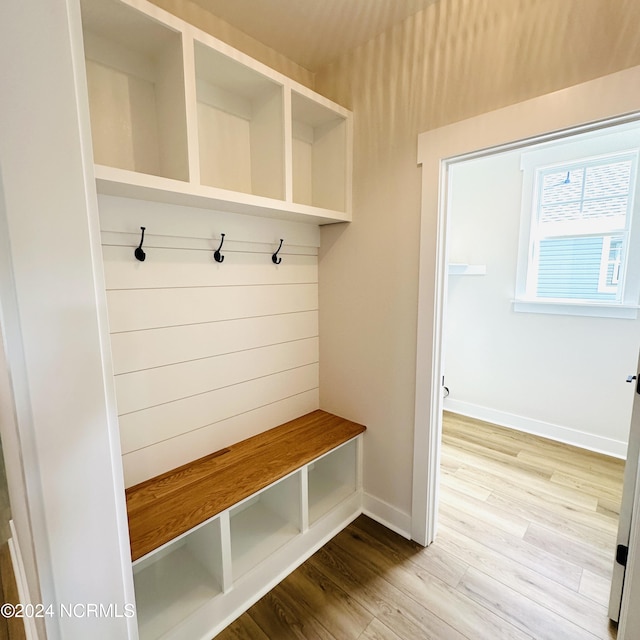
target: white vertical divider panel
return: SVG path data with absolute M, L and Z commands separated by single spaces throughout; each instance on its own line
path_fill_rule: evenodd
M 356 442 L 356 491 L 363 491 L 363 474 L 364 470 L 363 466 L 364 462 L 364 437 L 359 437 Z
M 183 44 L 184 79 L 186 110 L 186 123 L 187 145 L 190 181 L 199 185 L 201 178 L 199 155 L 198 124 L 195 65 L 194 42 L 192 35 L 188 32 L 182 32 Z
M 103 253 L 125 482 L 128 487 L 318 408 L 318 230 L 315 226 L 102 196 L 100 202 Z M 140 240 L 140 226 L 145 226 L 145 262 L 135 260 L 134 251 Z M 224 232 L 223 263 L 215 262 L 212 255 Z M 279 238 L 284 238 L 280 266 L 273 263 L 270 255 L 278 248 Z
M 284 165 L 285 187 L 285 199 L 288 203 L 293 201 L 293 146 L 292 123 L 292 108 L 291 91 L 285 91 L 284 96 L 283 110 L 284 120 Z
M 225 510 L 219 515 L 220 527 L 220 544 L 222 563 L 222 581 L 221 585 L 224 593 L 229 592 L 233 586 L 233 582 L 231 558 L 231 544 L 229 511 Z
M 300 497 L 301 533 L 305 533 L 309 528 L 309 488 L 308 469 L 308 465 L 305 465 L 300 471 L 301 492 Z
M 181 38 L 164 52 L 162 63 L 158 65 L 160 72 L 156 83 L 159 150 L 159 158 L 162 175 L 166 175 L 189 182 L 189 166 L 185 99 L 184 90 L 185 85 L 183 47 Z

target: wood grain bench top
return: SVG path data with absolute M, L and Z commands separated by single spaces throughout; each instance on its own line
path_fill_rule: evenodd
M 132 557 L 134 561 L 153 550 L 321 456 L 365 431 L 366 427 L 320 410 L 318 410 L 235 444 L 127 489 L 126 493 Z

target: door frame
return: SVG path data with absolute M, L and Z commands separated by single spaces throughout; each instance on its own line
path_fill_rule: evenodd
M 418 163 L 422 168 L 422 187 L 417 338 L 414 443 L 411 535 L 414 540 L 426 546 L 436 538 L 439 491 L 439 472 L 442 411 L 441 377 L 443 373 L 443 339 L 447 276 L 447 229 L 448 171 L 451 164 L 503 150 L 515 149 L 536 142 L 561 138 L 570 133 L 584 132 L 640 119 L 640 66 L 638 66 L 420 134 L 418 138 Z M 624 629 L 625 608 L 623 603 L 620 628 Z M 629 563 L 634 562 L 635 548 L 631 548 Z M 640 525 L 636 525 L 638 535 L 640 540 Z

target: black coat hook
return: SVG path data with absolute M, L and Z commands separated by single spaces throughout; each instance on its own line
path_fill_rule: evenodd
M 146 255 L 142 248 L 143 243 L 144 239 L 145 227 L 140 227 L 142 231 L 141 238 L 139 246 L 135 249 L 134 254 L 135 258 L 140 261 L 145 261 Z
M 278 258 L 278 254 L 282 247 L 283 241 L 283 239 L 280 239 L 280 244 L 277 250 L 276 251 L 272 256 L 272 260 L 274 264 L 279 264 L 282 262 L 282 258 Z
M 220 244 L 218 248 L 214 253 L 214 258 L 216 262 L 221 263 L 224 261 L 224 256 L 222 256 L 220 252 L 224 241 L 225 235 L 223 232 L 221 235 L 221 239 Z

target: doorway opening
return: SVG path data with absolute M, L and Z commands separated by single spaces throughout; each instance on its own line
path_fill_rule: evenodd
M 478 158 L 499 149 L 503 151 L 524 147 L 532 141 L 547 142 L 559 139 L 569 134 L 583 133 L 638 120 L 639 98 L 629 96 L 624 87 L 637 80 L 639 69 L 632 69 L 473 118 L 419 136 L 419 161 L 422 166 L 423 188 L 418 325 L 418 352 L 416 374 L 416 388 L 428 390 L 426 394 L 416 393 L 412 537 L 423 544 L 429 544 L 435 539 L 439 490 L 440 444 L 442 406 L 441 374 L 444 368 L 442 347 L 447 280 L 445 271 L 449 262 L 446 251 L 447 227 L 446 212 L 450 195 L 447 189 L 449 168 L 456 162 Z
M 539 552 L 536 567 L 568 560 L 570 567 L 583 569 L 584 589 L 599 596 L 611 582 L 622 486 L 623 464 L 585 451 L 625 458 L 633 391 L 625 382 L 639 349 L 637 309 L 623 304 L 623 291 L 637 302 L 638 294 L 633 288 L 634 261 L 640 251 L 640 236 L 631 233 L 636 186 L 635 162 L 640 144 L 640 126 L 626 123 L 450 164 L 448 173 L 447 262 L 442 353 L 443 375 L 448 390 L 442 407 L 449 412 L 443 423 L 442 504 L 504 527 L 514 546 L 530 541 L 523 549 Z M 619 612 L 622 575 L 615 574 L 614 587 Z M 617 261 L 610 261 L 612 237 L 620 240 Z M 512 430 L 534 434 L 538 438 L 517 436 Z M 545 546 L 554 550 L 548 557 Z

